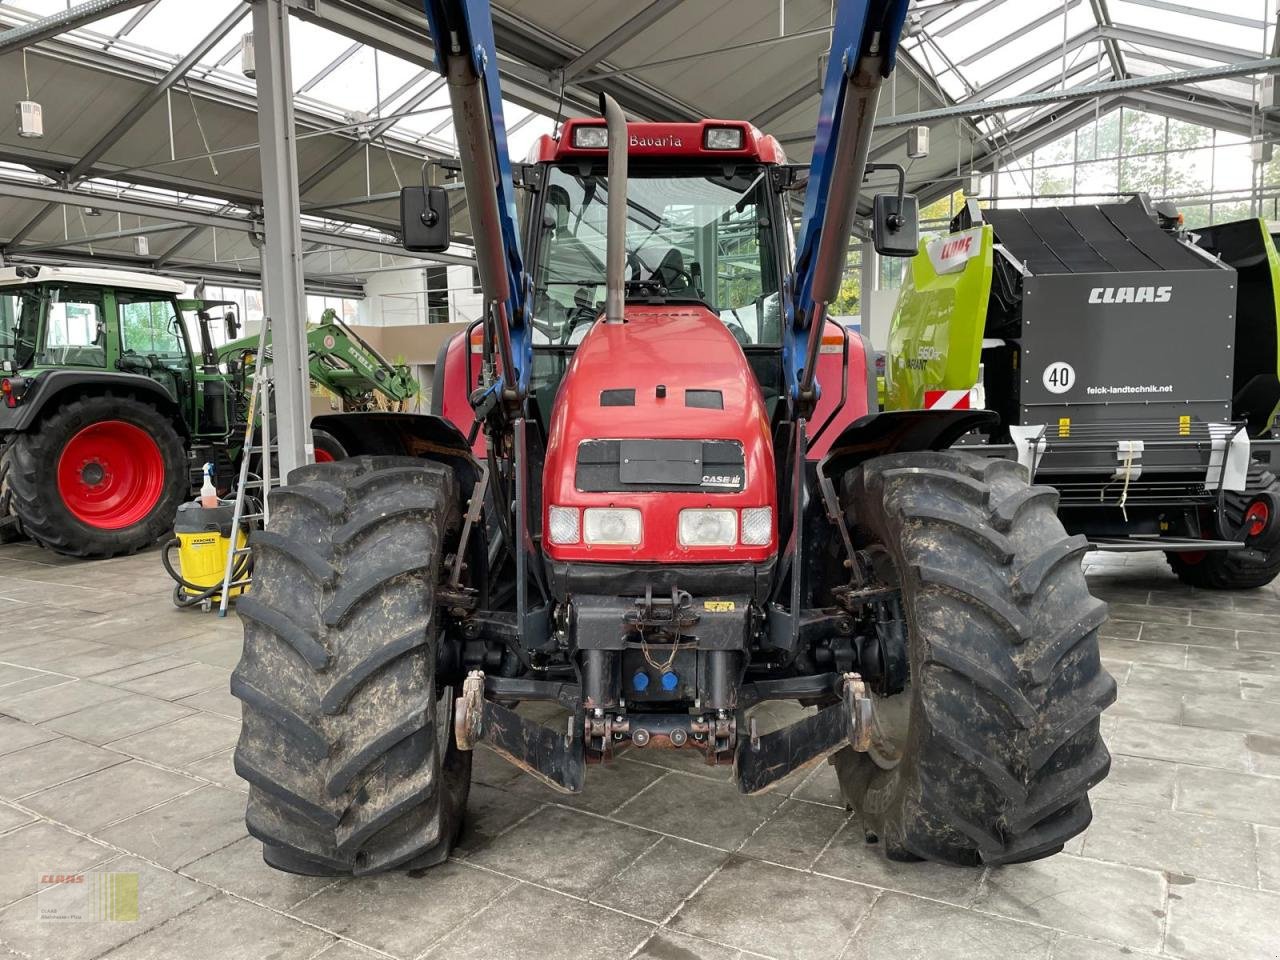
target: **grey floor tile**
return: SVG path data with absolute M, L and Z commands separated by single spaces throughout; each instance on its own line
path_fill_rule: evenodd
M 746 842 L 739 850 L 743 855 L 808 870 L 833 839 L 850 815 L 841 808 L 788 799 L 773 814 Z
M 507 762 L 495 757 L 488 749 L 477 752 L 477 756 L 487 754 L 498 761 L 504 769 L 489 767 L 493 775 L 485 780 L 491 784 L 540 802 L 553 802 L 602 814 L 610 813 L 666 774 L 666 770 L 650 765 L 633 762 L 624 758 L 617 758 L 607 765 L 590 765 L 587 770 L 585 786 L 581 794 L 565 795 L 545 786 Z
M 1099 628 L 1099 637 L 1101 638 L 1131 641 L 1139 638 L 1141 631 L 1142 624 L 1136 621 L 1109 620 Z
M 32 668 L 6 662 L 0 662 L 0 690 L 19 682 L 42 675 L 42 671 Z M 5 654 L 0 651 L 0 661 L 3 661 Z
M 1181 668 L 1185 663 L 1187 652 L 1187 646 L 1133 639 L 1120 639 L 1102 636 L 1099 641 L 1101 655 L 1105 658 L 1121 662 L 1144 663 Z
M 848 945 L 841 960 L 880 960 L 889 956 L 897 960 L 975 960 L 990 960 L 994 958 L 1019 958 L 1023 960 L 1040 960 L 1047 957 L 1054 933 L 1046 929 L 889 892 L 881 897 Z
M 315 956 L 314 960 L 385 960 L 385 955 L 377 953 L 346 940 L 335 940 L 330 946 Z
M 1249 752 L 1251 768 L 1254 773 L 1274 777 L 1280 777 L 1280 737 L 1273 737 L 1260 734 L 1245 734 L 1245 746 Z
M 80 872 L 115 856 L 116 851 L 51 823 L 36 822 L 0 836 L 0 905 L 7 904 L 36 892 L 41 874 L 67 874 Z M 0 926 L 0 942 L 5 939 Z
M 818 875 L 806 875 L 774 865 L 734 857 L 689 900 L 669 923 L 673 928 L 744 949 L 764 952 L 791 960 L 823 960 L 837 956 L 871 906 L 875 893 L 869 888 Z
M 0 912 L 0 942 L 8 943 L 30 960 L 87 960 L 100 957 L 104 952 L 141 934 L 213 896 L 214 890 L 132 857 L 118 857 L 99 867 L 106 871 L 138 874 L 138 920 L 130 922 L 54 923 L 39 920 L 36 898 L 14 904 Z M 193 955 L 187 952 L 171 955 L 175 958 Z
M 1229 611 L 1234 609 L 1231 594 L 1222 592 L 1212 592 L 1185 587 L 1177 590 L 1162 591 L 1158 597 L 1153 597 L 1160 605 L 1168 607 L 1184 608 L 1202 611 Z
M 460 856 L 466 856 L 471 851 L 479 848 L 541 806 L 541 801 L 516 793 L 473 781 L 470 788 L 463 830 L 456 852 Z
M 601 958 L 627 957 L 651 936 L 654 927 L 641 921 L 528 885 L 520 885 L 436 944 L 427 956 L 435 960 L 490 960 L 494 958 L 537 958 L 541 960 L 580 960 L 584 957 Z
M 167 671 L 191 663 L 189 659 L 179 657 L 160 655 L 126 666 L 120 667 L 94 677 L 95 682 L 104 684 L 117 685 L 143 677 Z
M 0 798 L 15 799 L 77 777 L 123 762 L 125 758 L 106 750 L 66 738 L 59 738 L 20 750 L 0 757 Z
M 1236 732 L 1210 730 L 1130 718 L 1121 718 L 1113 736 L 1107 740 L 1112 753 L 1124 755 L 1194 764 L 1226 770 L 1245 771 L 1249 769 L 1249 755 L 1244 742 L 1244 735 Z
M 247 835 L 244 822 L 245 798 L 241 793 L 206 785 L 193 793 L 182 796 L 104 829 L 99 835 L 103 840 L 147 858 L 175 870 Z
M 191 709 L 164 701 L 136 694 L 129 694 L 46 722 L 42 726 L 69 736 L 99 745 L 156 727 L 192 713 Z
M 398 957 L 419 957 L 429 946 L 488 905 L 515 883 L 503 877 L 450 861 L 418 877 L 396 872 L 339 882 L 292 910 L 291 915 L 323 926 L 347 938 Z M 514 908 L 509 897 L 503 897 L 497 915 L 502 916 Z M 486 927 L 484 942 L 498 935 Z M 493 953 L 491 957 L 521 955 Z
M 191 663 L 162 672 L 151 674 L 119 683 L 120 688 L 168 700 L 177 700 L 205 690 L 228 687 L 231 669 L 202 663 Z
M 59 636 L 44 636 L 25 646 L 8 650 L 4 655 L 5 660 L 24 666 L 33 667 L 59 672 L 52 664 L 64 658 L 87 654 L 110 652 L 112 648 L 90 640 Z
M 1183 645 L 1204 648 L 1235 649 L 1235 630 L 1195 625 L 1188 625 L 1154 622 L 1147 622 L 1143 624 L 1140 641 L 1168 645 Z
M 1075 937 L 1063 936 L 1055 943 L 1050 960 L 1156 960 L 1157 955 L 1137 952 L 1126 946 Z
M 76 682 L 75 678 L 70 677 L 60 674 L 28 669 L 23 676 L 14 678 L 12 682 L 0 688 L 0 698 L 14 698 L 33 691 L 43 690 Z
M 1167 761 L 1151 760 L 1121 755 L 1112 757 L 1111 769 L 1107 777 L 1089 793 L 1092 798 L 1100 800 L 1118 800 L 1160 809 L 1172 809 L 1176 765 Z
M 34 816 L 6 803 L 0 802 L 0 833 L 4 833 L 36 820 Z
M 1255 826 L 1257 836 L 1260 885 L 1263 889 L 1280 893 L 1280 827 L 1268 826 Z
M 651 846 L 659 838 L 652 833 L 575 811 L 557 807 L 545 807 L 513 829 L 470 853 L 466 862 L 584 898 L 619 873 Z
M 1135 664 L 1129 678 L 1129 685 L 1171 694 L 1214 695 L 1225 697 L 1238 697 L 1238 679 L 1228 674 L 1199 674 L 1185 669 L 1149 664 Z
M 5 690 L 0 688 L 0 709 L 9 716 L 32 723 L 36 723 L 73 713 L 84 708 L 123 697 L 126 691 L 85 680 L 73 680 L 67 683 L 9 697 L 4 696 Z
M 244 793 L 248 792 L 247 782 L 240 778 L 234 768 L 234 747 L 217 753 L 205 758 L 184 764 L 183 769 L 196 776 L 206 779 L 224 787 Z
M 969 905 L 977 894 L 982 871 L 927 862 L 905 863 L 888 861 L 881 844 L 867 844 L 863 826 L 855 819 L 849 822 L 836 837 L 814 866 L 815 871 L 851 881 L 961 905 Z
M 643 794 L 621 808 L 615 816 L 621 820 L 727 850 L 735 850 L 783 801 L 785 796 L 769 794 L 744 797 L 732 783 L 712 781 L 675 772 L 657 782 Z
M 1280 616 L 1255 614 L 1246 612 L 1220 611 L 1204 611 L 1196 610 L 1192 612 L 1190 624 L 1209 627 L 1258 632 L 1280 632 Z
M 1253 701 L 1211 694 L 1187 695 L 1184 699 L 1183 724 L 1190 726 L 1280 736 L 1280 703 L 1265 701 Z
M 1248 650 L 1236 650 L 1197 648 L 1189 648 L 1187 667 L 1192 670 L 1199 670 L 1275 674 L 1280 674 L 1280 654 Z
M 1100 801 L 1095 804 L 1093 822 L 1084 838 L 1083 855 L 1091 858 L 1252 887 L 1258 875 L 1253 825 L 1214 817 L 1160 810 L 1124 803 Z
M 109 745 L 112 750 L 172 766 L 181 766 L 229 748 L 237 742 L 240 729 L 239 721 L 211 714 L 196 712 L 182 717 L 173 722 L 113 741 Z
M 24 798 L 22 804 L 47 817 L 84 832 L 91 833 L 106 825 L 132 816 L 147 808 L 199 787 L 200 781 L 135 761 L 129 761 L 87 775 Z
M 635 860 L 591 894 L 591 901 L 655 922 L 661 922 L 726 860 L 728 854 L 684 841 L 661 837 Z
M 0 715 L 0 755 L 11 753 L 33 745 L 55 739 L 59 736 L 56 732 L 12 718 Z
M 1143 605 L 1120 602 L 1121 603 L 1109 603 L 1110 619 L 1114 621 L 1135 621 L 1147 624 L 1159 624 L 1186 625 L 1190 623 L 1190 611 L 1160 606 Z
M 1038 923 L 1085 937 L 1113 941 L 1139 950 L 1156 951 L 1160 941 L 1164 892 L 1163 880 L 1157 873 L 1128 866 L 1098 862 L 1061 854 L 1040 861 L 990 869 L 986 883 L 975 903 L 975 908 L 1012 919 Z
M 1243 699 L 1254 701 L 1280 702 L 1280 676 L 1276 676 L 1261 674 L 1244 674 L 1240 676 L 1241 695 Z
M 1182 711 L 1182 694 L 1178 691 L 1155 689 L 1149 686 L 1123 684 L 1118 689 L 1116 702 L 1107 710 L 1112 717 L 1176 724 L 1180 722 Z
M 168 960 L 198 950 L 200 955 L 225 960 L 257 960 L 269 956 L 274 960 L 306 960 L 334 938 L 330 934 L 245 901 L 222 896 L 207 900 L 188 911 L 158 926 L 105 955 L 109 960 Z
M 1266 651 L 1280 653 L 1280 628 L 1264 632 L 1245 630 L 1237 630 L 1237 643 L 1240 649 Z
M 1193 767 L 1178 767 L 1175 810 L 1250 823 L 1260 823 L 1280 827 L 1280 779 L 1253 775 L 1223 772 Z
M 221 667 L 230 670 L 238 664 L 242 653 L 243 642 L 241 638 L 224 637 L 190 646 L 181 652 L 182 655 L 200 663 Z
M 723 946 L 706 940 L 667 930 L 662 930 L 655 933 L 631 960 L 735 960 L 743 955 L 735 948 Z
M 93 678 L 106 673 L 143 662 L 154 656 L 145 651 L 131 650 L 105 644 L 96 644 L 96 649 L 65 657 L 51 661 L 45 665 L 46 669 L 81 678 Z
M 731 765 L 710 766 L 706 764 L 702 754 L 692 749 L 675 750 L 630 748 L 625 754 L 626 758 L 638 763 L 722 782 L 732 782 L 733 774 Z M 760 728 L 761 732 L 766 732 L 768 726 L 761 724 Z
M 230 718 L 239 721 L 241 717 L 241 702 L 231 694 L 229 689 L 215 688 L 210 689 L 176 701 L 183 705 Z
M 281 872 L 267 865 L 263 859 L 261 843 L 253 838 L 245 838 L 190 863 L 181 869 L 182 874 L 209 884 L 221 890 L 285 912 L 329 886 L 343 881 L 327 878 L 307 877 Z
M 840 788 L 838 778 L 831 763 L 822 763 L 812 770 L 791 792 L 791 797 L 825 804 L 847 810 L 849 806 Z
M 1203 881 L 1178 887 L 1178 899 L 1171 898 L 1165 951 L 1174 956 L 1191 960 L 1274 960 L 1280 940 L 1280 895 Z

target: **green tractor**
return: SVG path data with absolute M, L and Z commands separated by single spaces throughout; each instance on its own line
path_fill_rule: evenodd
M 181 280 L 113 270 L 20 266 L 0 269 L 0 438 L 0 515 L 6 540 L 22 535 L 57 553 L 82 558 L 104 558 L 134 552 L 151 544 L 170 530 L 178 503 L 199 488 L 203 463 L 214 462 L 221 487 L 229 482 L 242 454 L 249 376 L 259 351 L 258 337 L 238 338 L 238 322 L 228 303 L 185 298 Z M 311 378 L 358 410 L 372 393 L 400 403 L 414 396 L 418 387 L 409 369 L 389 364 L 334 317 L 308 331 Z M 346 452 L 332 434 L 313 430 L 317 461 L 342 459 Z M 210 326 L 220 318 L 230 342 L 215 351 Z M 194 319 L 200 342 L 193 348 L 187 318 Z

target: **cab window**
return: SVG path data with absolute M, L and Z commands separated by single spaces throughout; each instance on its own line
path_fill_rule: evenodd
M 81 366 L 106 367 L 106 353 L 104 312 L 101 294 L 97 292 L 69 290 L 56 288 L 51 291 L 45 314 L 44 333 L 42 348 L 36 358 L 36 364 L 54 366 Z
M 177 310 L 173 302 L 167 299 L 140 299 L 126 300 L 122 296 L 119 307 L 122 351 L 144 357 L 154 356 L 161 360 L 185 359 L 187 353 L 186 344 Z

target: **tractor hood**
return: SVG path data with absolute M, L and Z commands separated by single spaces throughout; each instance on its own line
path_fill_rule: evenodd
M 776 486 L 767 412 L 757 381 L 739 344 L 715 315 L 700 305 L 626 305 L 625 323 L 597 322 L 577 349 L 557 394 L 552 415 L 544 478 L 544 546 L 549 557 L 560 560 L 680 563 L 762 561 L 776 552 Z M 734 525 L 733 543 L 722 534 L 713 543 L 698 543 L 693 521 Z M 593 524 L 605 514 L 587 515 L 591 508 L 632 511 L 620 527 Z M 732 511 L 687 516 L 682 536 L 681 510 Z

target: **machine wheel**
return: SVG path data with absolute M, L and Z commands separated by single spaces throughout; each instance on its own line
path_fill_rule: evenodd
M 331 434 L 323 430 L 313 428 L 312 433 L 316 463 L 326 463 L 347 459 L 347 452 L 340 442 Z
M 878 747 L 865 755 L 845 749 L 833 759 L 847 798 L 859 812 L 869 837 L 879 836 L 890 859 L 925 859 L 961 865 L 1013 863 L 1049 856 L 1086 828 L 1092 816 L 1087 791 L 1107 775 L 1111 758 L 1099 732 L 1099 715 L 1116 697 L 1116 681 L 1101 667 L 1096 630 L 1107 618 L 1107 605 L 1089 594 L 1079 561 L 1086 539 L 1067 536 L 1056 515 L 1057 493 L 1052 488 L 1027 485 L 1023 469 L 1013 462 L 947 452 L 891 454 L 866 463 L 845 477 L 844 500 L 857 547 L 880 559 L 876 569 L 900 583 L 908 636 L 909 681 L 903 692 L 877 699 Z
M 230 681 L 232 693 L 242 701 L 243 724 L 235 755 L 235 769 L 250 785 L 246 821 L 249 833 L 263 842 L 265 862 L 279 869 L 300 874 L 342 876 L 433 865 L 446 859 L 459 830 L 469 788 L 471 753 L 458 750 L 452 731 L 456 678 L 437 675 L 441 628 L 435 594 L 447 541 L 459 525 L 457 480 L 444 466 L 405 457 L 360 457 L 293 470 L 287 486 L 273 491 L 270 529 L 254 536 L 254 588 L 236 604 L 245 626 L 243 655 Z
M 7 440 L 0 446 L 0 543 L 9 543 L 19 541 L 26 538 L 17 515 L 13 512 L 12 497 L 9 481 L 9 473 L 12 467 L 11 441 Z
M 1172 570 L 1182 583 L 1201 589 L 1228 590 L 1254 589 L 1271 583 L 1280 573 L 1280 480 L 1256 462 L 1250 465 L 1245 493 L 1224 493 L 1223 502 L 1226 523 L 1229 530 L 1244 531 L 1246 546 L 1264 554 L 1265 558 L 1260 562 L 1239 557 L 1232 551 L 1207 551 L 1199 553 L 1166 553 L 1166 558 Z
M 40 545 L 64 555 L 97 559 L 132 553 L 150 545 L 170 530 L 179 503 L 189 490 L 183 443 L 170 420 L 150 405 L 132 397 L 107 395 L 83 397 L 64 404 L 30 431 L 15 436 L 4 453 L 10 468 L 5 476 L 11 496 L 11 509 L 21 522 L 23 532 Z

